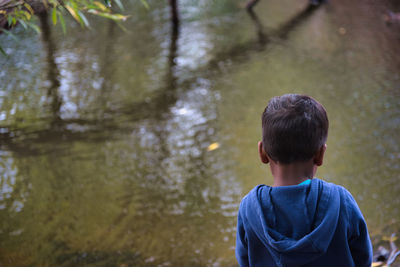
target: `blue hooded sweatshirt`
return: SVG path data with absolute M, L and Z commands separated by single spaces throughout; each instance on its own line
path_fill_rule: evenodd
M 272 187 L 264 185 L 258 185 L 244 197 L 240 205 L 238 217 L 236 248 L 236 256 L 241 267 L 247 266 L 278 267 L 304 266 L 315 267 L 326 267 L 330 266 L 339 267 L 370 267 L 372 260 L 372 247 L 365 221 L 356 202 L 349 192 L 343 187 L 314 178 L 311 183 L 291 186 Z

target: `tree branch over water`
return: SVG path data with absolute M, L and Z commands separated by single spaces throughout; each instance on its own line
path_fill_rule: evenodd
M 35 16 L 39 16 L 44 13 L 50 13 L 53 25 L 60 24 L 65 35 L 66 32 L 66 27 L 64 15 L 68 14 L 83 27 L 89 28 L 90 24 L 85 14 L 92 14 L 119 22 L 126 20 L 128 16 L 113 12 L 111 8 L 114 3 L 122 10 L 123 8 L 122 3 L 118 0 L 106 0 L 104 4 L 98 1 L 90 0 L 88 1 L 82 0 L 0 0 L 0 34 L 5 33 L 9 35 L 13 35 L 8 31 L 19 24 L 26 30 L 31 29 L 39 33 L 40 29 L 33 19 Z M 5 53 L 4 51 L 0 46 L 0 52 Z

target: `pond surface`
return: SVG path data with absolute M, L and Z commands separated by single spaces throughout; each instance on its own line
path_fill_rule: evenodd
M 42 24 L 43 37 L 15 29 L 20 42 L 16 43 L 8 36 L 0 35 L 0 44 L 11 56 L 0 59 L 0 266 L 237 266 L 234 254 L 237 211 L 240 199 L 258 183 L 272 184 L 272 178 L 267 167 L 258 161 L 257 142 L 260 138 L 261 113 L 270 97 L 291 92 L 312 95 L 326 107 L 331 122 L 325 164 L 318 170 L 318 177 L 345 186 L 353 194 L 365 216 L 375 245 L 392 232 L 400 233 L 400 28 L 398 24 L 387 25 L 383 20 L 383 13 L 396 8 L 391 1 L 362 1 L 336 0 L 318 8 L 308 8 L 306 1 L 280 0 L 261 1 L 255 9 L 256 15 L 250 16 L 241 8 L 242 2 L 232 0 L 210 1 L 180 1 L 181 23 L 178 33 L 171 30 L 167 2 L 153 0 L 148 11 L 139 3 L 125 7 L 132 16 L 125 24 L 127 33 L 111 21 L 91 18 L 92 30 L 85 30 L 71 22 L 64 37 L 60 26 Z

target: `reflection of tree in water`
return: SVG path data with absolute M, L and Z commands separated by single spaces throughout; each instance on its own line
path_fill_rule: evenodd
M 234 217 L 225 217 L 221 208 L 223 204 L 222 197 L 229 197 L 230 193 L 221 191 L 219 170 L 213 167 L 211 162 L 219 160 L 207 153 L 205 149 L 195 156 L 190 154 L 193 145 L 180 148 L 180 152 L 188 154 L 162 159 L 163 151 L 155 151 L 146 146 L 142 148 L 143 138 L 139 133 L 134 133 L 130 142 L 134 151 L 132 162 L 119 162 L 119 164 L 132 164 L 130 174 L 124 182 L 124 193 L 121 197 L 121 214 L 114 219 L 113 229 L 104 233 L 104 239 L 111 243 L 115 242 L 115 235 L 110 236 L 111 231 L 120 236 L 129 236 L 128 240 L 132 240 L 135 248 L 148 258 L 152 258 L 155 262 L 160 263 L 169 261 L 174 265 L 189 265 L 196 263 L 203 265 L 210 259 L 217 261 L 218 253 L 211 251 L 212 243 L 220 244 L 224 231 Z M 151 138 L 152 147 L 158 145 L 161 141 L 156 138 Z M 220 247 L 214 250 L 224 249 Z M 197 251 L 197 255 L 192 254 Z
M 286 39 L 290 33 L 302 24 L 317 10 L 319 6 L 307 5 L 306 7 L 288 20 L 277 29 L 268 34 L 263 24 L 255 12 L 251 8 L 248 12 L 249 16 L 253 23 L 257 34 L 257 39 L 246 42 L 241 44 L 235 45 L 230 48 L 219 53 L 210 61 L 209 65 L 213 67 L 218 67 L 218 64 L 227 60 L 233 61 L 237 64 L 242 63 L 248 60 L 248 56 L 250 52 L 258 53 L 265 52 L 266 46 L 274 41 L 281 41 Z
M 46 54 L 47 68 L 47 78 L 50 83 L 48 87 L 48 96 L 50 101 L 50 105 L 53 117 L 52 122 L 53 123 L 57 124 L 57 121 L 61 120 L 60 115 L 60 109 L 62 104 L 62 100 L 59 94 L 59 90 L 60 84 L 58 67 L 55 61 L 55 46 L 54 42 L 52 38 L 51 28 L 49 27 L 48 16 L 49 18 L 48 12 L 44 11 L 37 14 L 40 21 L 40 26 L 42 37 L 43 46 L 44 46 Z
M 117 185 L 124 176 L 123 188 L 105 186 L 105 180 L 98 179 L 94 186 L 95 190 L 83 187 L 79 177 L 93 169 L 87 166 L 81 166 L 67 157 L 53 156 L 50 150 L 35 158 L 36 164 L 29 163 L 31 159 L 18 156 L 18 169 L 30 176 L 26 166 L 31 166 L 38 174 L 31 176 L 32 187 L 34 191 L 25 210 L 18 217 L 23 216 L 35 218 L 35 222 L 21 234 L 21 240 L 37 240 L 22 251 L 38 251 L 38 257 L 27 261 L 35 261 L 39 264 L 50 261 L 58 265 L 67 265 L 93 262 L 102 263 L 128 263 L 153 266 L 157 263 L 169 261 L 177 264 L 188 263 L 207 264 L 212 257 L 205 257 L 205 249 L 212 255 L 212 247 L 206 239 L 200 245 L 192 240 L 200 240 L 204 237 L 218 236 L 225 228 L 230 218 L 220 213 L 221 200 L 219 182 L 211 165 L 212 160 L 205 149 L 210 140 L 210 120 L 197 125 L 195 121 L 187 121 L 194 124 L 185 127 L 193 128 L 194 133 L 186 139 L 196 139 L 186 148 L 179 147 L 178 151 L 187 151 L 181 156 L 175 155 L 176 162 L 169 162 L 172 149 L 175 153 L 177 148 L 171 145 L 171 136 L 175 126 L 171 124 L 174 116 L 171 112 L 171 106 L 178 101 L 177 89 L 178 85 L 175 73 L 179 31 L 178 27 L 172 27 L 166 81 L 163 93 L 147 107 L 154 108 L 155 114 L 143 119 L 142 126 L 138 129 L 145 129 L 144 133 L 134 129 L 131 142 L 134 146 L 134 150 L 119 148 L 132 154 L 124 160 L 118 157 L 122 150 L 114 150 L 115 156 L 111 161 L 117 166 L 124 164 L 132 167 L 126 172 L 117 172 L 110 177 Z M 98 222 L 87 221 L 82 224 L 87 218 L 81 213 L 79 205 L 85 201 L 85 206 L 94 207 L 101 204 L 112 219 L 107 225 L 101 215 Z M 102 197 L 114 193 L 112 189 L 116 192 L 115 198 L 121 205 L 114 214 L 113 207 L 108 208 Z M 44 136 L 54 134 L 54 129 L 42 133 L 42 142 Z M 74 232 L 83 232 L 85 237 L 80 239 Z M 199 153 L 194 156 L 189 153 L 194 147 Z M 151 146 L 142 139 L 150 136 Z M 189 174 L 181 177 L 174 176 L 183 173 Z M 73 239 L 78 238 L 78 245 Z M 94 224 L 87 229 L 90 222 Z M 214 254 L 215 262 L 218 254 Z M 110 205 L 115 205 L 115 199 Z M 193 256 L 194 251 L 199 256 Z M 56 81 L 51 85 L 58 85 Z M 121 196 L 118 192 L 125 192 Z M 164 227 L 171 227 L 168 231 Z
M 2 222 L 7 222 L 7 224 L 3 224 L 0 235 L 0 240 L 7 240 L 6 235 L 11 235 L 15 239 L 20 239 L 20 235 L 25 231 L 24 224 L 17 220 L 18 214 L 27 208 L 25 201 L 29 206 L 30 201 L 27 201 L 30 197 L 31 186 L 28 175 L 23 171 L 26 162 L 17 158 L 15 159 L 6 153 L 1 153 L 0 178 L 0 216 Z M 43 44 L 46 55 L 46 63 L 47 77 L 49 84 L 47 94 L 50 104 L 50 109 L 53 115 L 51 122 L 54 126 L 60 119 L 60 109 L 62 102 L 58 94 L 58 90 L 60 85 L 58 68 L 56 64 L 54 55 L 55 49 L 54 43 L 51 36 L 51 30 L 48 23 L 48 15 L 45 11 L 37 14 L 39 18 Z M 15 149 L 14 152 L 23 151 L 23 148 L 10 146 Z M 20 260 L 17 255 L 15 255 L 17 263 Z M 9 133 L 2 138 L 7 137 Z M 23 261 L 26 259 L 21 259 Z
M 59 110 L 61 102 L 58 96 L 58 73 L 54 58 L 54 46 L 49 32 L 42 36 L 47 45 L 47 59 L 49 67 L 49 79 L 51 83 L 49 94 L 53 99 L 52 110 L 59 127 L 32 133 L 27 132 L 15 133 L 27 139 L 13 143 L 13 138 L 7 140 L 6 146 L 17 154 L 16 158 L 22 158 L 27 152 L 17 148 L 30 146 L 36 143 L 48 144 L 37 158 L 21 160 L 16 166 L 30 178 L 35 194 L 31 196 L 22 215 L 37 220 L 20 236 L 26 240 L 38 240 L 26 251 L 39 251 L 38 264 L 52 258 L 58 266 L 94 262 L 133 263 L 150 266 L 169 261 L 173 265 L 208 265 L 212 261 L 221 263 L 225 260 L 220 258 L 233 243 L 233 234 L 226 231 L 233 226 L 238 192 L 234 190 L 234 177 L 230 177 L 226 166 L 220 163 L 216 153 L 207 152 L 206 146 L 213 141 L 215 130 L 211 131 L 216 117 L 213 99 L 196 104 L 196 99 L 189 101 L 184 99 L 198 87 L 198 75 L 207 80 L 207 75 L 218 69 L 218 62 L 230 60 L 240 63 L 249 51 L 259 51 L 260 39 L 241 46 L 235 46 L 220 54 L 203 69 L 198 70 L 196 77 L 191 76 L 185 80 L 179 82 L 176 76 L 179 32 L 178 24 L 172 23 L 165 82 L 150 100 L 113 110 L 115 118 L 98 120 L 74 119 L 59 120 Z M 97 133 L 99 137 L 95 141 L 107 148 L 103 155 L 96 155 L 97 163 L 94 167 L 92 161 L 80 161 L 52 152 L 52 145 L 56 142 L 67 144 L 92 141 Z M 127 143 L 106 145 L 115 132 L 120 133 L 130 133 Z M 81 132 L 72 131 L 65 127 L 72 123 L 89 126 L 89 130 Z M 180 112 L 173 112 L 180 108 L 193 111 L 182 123 Z M 102 74 L 106 81 L 110 72 L 106 66 Z M 127 118 L 128 123 L 122 124 L 117 121 L 119 117 Z M 105 89 L 110 86 L 105 82 L 102 92 L 106 95 Z M 293 28 L 293 24 L 284 30 L 288 32 Z M 104 61 L 111 59 L 105 52 Z M 34 228 L 41 223 L 44 228 Z M 41 22 L 46 27 L 46 19 Z M 30 168 L 38 173 L 32 174 Z M 197 121 L 199 117 L 206 120 Z
M 20 174 L 18 171 L 18 167 L 13 158 L 9 157 L 8 153 L 3 153 L 0 157 L 0 221 L 5 222 L 10 222 L 14 220 L 15 215 L 23 209 L 26 201 L 29 196 L 29 184 L 26 180 L 17 178 Z M 2 240 L 5 240 L 7 235 L 17 234 L 22 231 L 23 227 L 15 222 L 10 224 L 3 224 L 0 233 L 0 245 Z
M 178 34 L 178 28 L 173 27 L 169 51 L 165 93 L 155 105 L 158 116 L 155 123 L 146 123 L 132 133 L 129 142 L 135 152 L 130 155 L 131 163 L 127 162 L 122 164 L 130 164 L 131 174 L 129 178 L 125 180 L 125 195 L 121 196 L 121 213 L 114 219 L 113 230 L 120 237 L 129 235 L 137 250 L 148 257 L 150 262 L 161 263 L 169 262 L 175 265 L 205 264 L 214 257 L 205 257 L 206 253 L 210 253 L 210 239 L 202 242 L 193 242 L 193 240 L 201 240 L 203 236 L 207 238 L 220 236 L 231 219 L 224 216 L 221 210 L 221 191 L 215 169 L 211 167 L 211 163 L 217 159 L 211 159 L 205 148 L 205 144 L 210 142 L 209 128 L 212 121 L 208 120 L 201 124 L 191 120 L 187 121 L 190 125 L 174 126 L 168 103 L 177 101 L 175 91 L 177 87 L 175 74 Z M 189 128 L 194 132 L 187 136 L 174 137 L 185 129 Z M 184 139 L 191 141 L 187 146 L 175 147 L 176 142 Z M 115 235 L 111 237 L 105 232 L 102 239 L 114 242 Z M 195 155 L 191 154 L 193 149 L 199 152 Z M 193 256 L 193 251 L 197 251 L 198 256 Z
M 210 78 L 207 76 L 218 75 L 219 63 L 229 60 L 236 64 L 243 63 L 249 59 L 248 55 L 251 51 L 257 53 L 265 51 L 265 46 L 277 37 L 286 39 L 288 34 L 305 21 L 318 7 L 310 5 L 290 19 L 277 30 L 268 36 L 261 22 L 254 12 L 249 12 L 250 17 L 254 22 L 258 38 L 242 44 L 236 45 L 219 53 L 206 65 L 196 70 L 196 75 L 189 75 L 178 83 L 180 90 L 178 94 L 177 80 L 172 74 L 176 66 L 177 41 L 179 33 L 179 19 L 177 24 L 172 23 L 171 40 L 169 51 L 166 83 L 158 89 L 150 100 L 114 108 L 112 110 L 105 108 L 101 111 L 108 114 L 108 118 L 90 119 L 85 118 L 56 120 L 59 127 L 33 132 L 29 129 L 19 129 L 11 134 L 14 136 L 10 139 L 10 133 L 0 134 L 0 138 L 4 139 L 4 144 L 18 151 L 18 144 L 12 142 L 20 136 L 24 137 L 24 151 L 29 151 L 29 144 L 41 142 L 54 141 L 58 138 L 65 140 L 85 140 L 89 138 L 95 141 L 105 140 L 111 137 L 113 132 L 130 131 L 129 127 L 124 129 L 125 125 L 118 122 L 114 118 L 126 117 L 130 122 L 150 120 L 158 120 L 162 111 L 168 111 L 176 102 L 179 98 L 179 94 L 193 87 L 199 77 Z M 45 30 L 48 34 L 43 35 L 46 45 L 49 70 L 48 76 L 51 83 L 49 94 L 52 98 L 52 109 L 55 118 L 59 118 L 59 109 L 62 103 L 58 93 L 59 82 L 58 77 L 58 71 L 54 59 L 54 45 L 50 37 L 50 32 Z M 112 70 L 108 68 L 113 64 L 102 64 L 103 84 L 100 97 L 101 101 L 106 101 L 109 96 L 108 91 L 111 87 L 111 80 Z M 111 61 L 113 50 L 112 46 L 113 42 L 109 42 L 105 49 L 102 60 L 106 63 Z M 69 125 L 78 125 L 86 128 L 85 132 L 71 130 Z M 108 34 L 114 35 L 114 25 L 110 21 Z M 46 28 L 46 19 L 42 23 Z M 9 129 L 15 128 L 10 124 Z M 62 128 L 62 134 L 58 130 Z
M 99 61 L 99 65 L 103 67 L 100 68 L 101 88 L 99 89 L 100 93 L 96 100 L 97 104 L 98 102 L 100 107 L 106 107 L 109 100 L 112 96 L 112 85 L 113 77 L 115 73 L 116 69 L 113 61 L 115 54 L 115 46 L 116 42 L 106 42 L 104 46 L 100 50 Z M 116 29 L 117 25 L 115 21 L 109 20 L 107 23 L 107 30 L 106 37 L 113 41 L 116 37 Z M 98 110 L 103 114 L 99 115 L 100 119 L 105 117 L 104 114 L 105 110 Z

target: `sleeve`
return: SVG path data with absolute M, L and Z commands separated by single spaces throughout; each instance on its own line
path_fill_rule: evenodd
M 369 235 L 366 223 L 360 210 L 356 202 L 349 192 L 349 201 L 348 210 L 350 227 L 349 244 L 350 250 L 356 267 L 370 267 L 372 263 L 372 254 L 373 256 L 372 246 Z
M 242 215 L 241 214 L 242 205 L 241 203 L 239 210 L 238 218 L 237 223 L 237 227 L 236 246 L 235 251 L 236 257 L 240 266 L 241 267 L 245 267 L 249 266 L 248 256 L 248 252 L 247 239 L 243 223 Z

